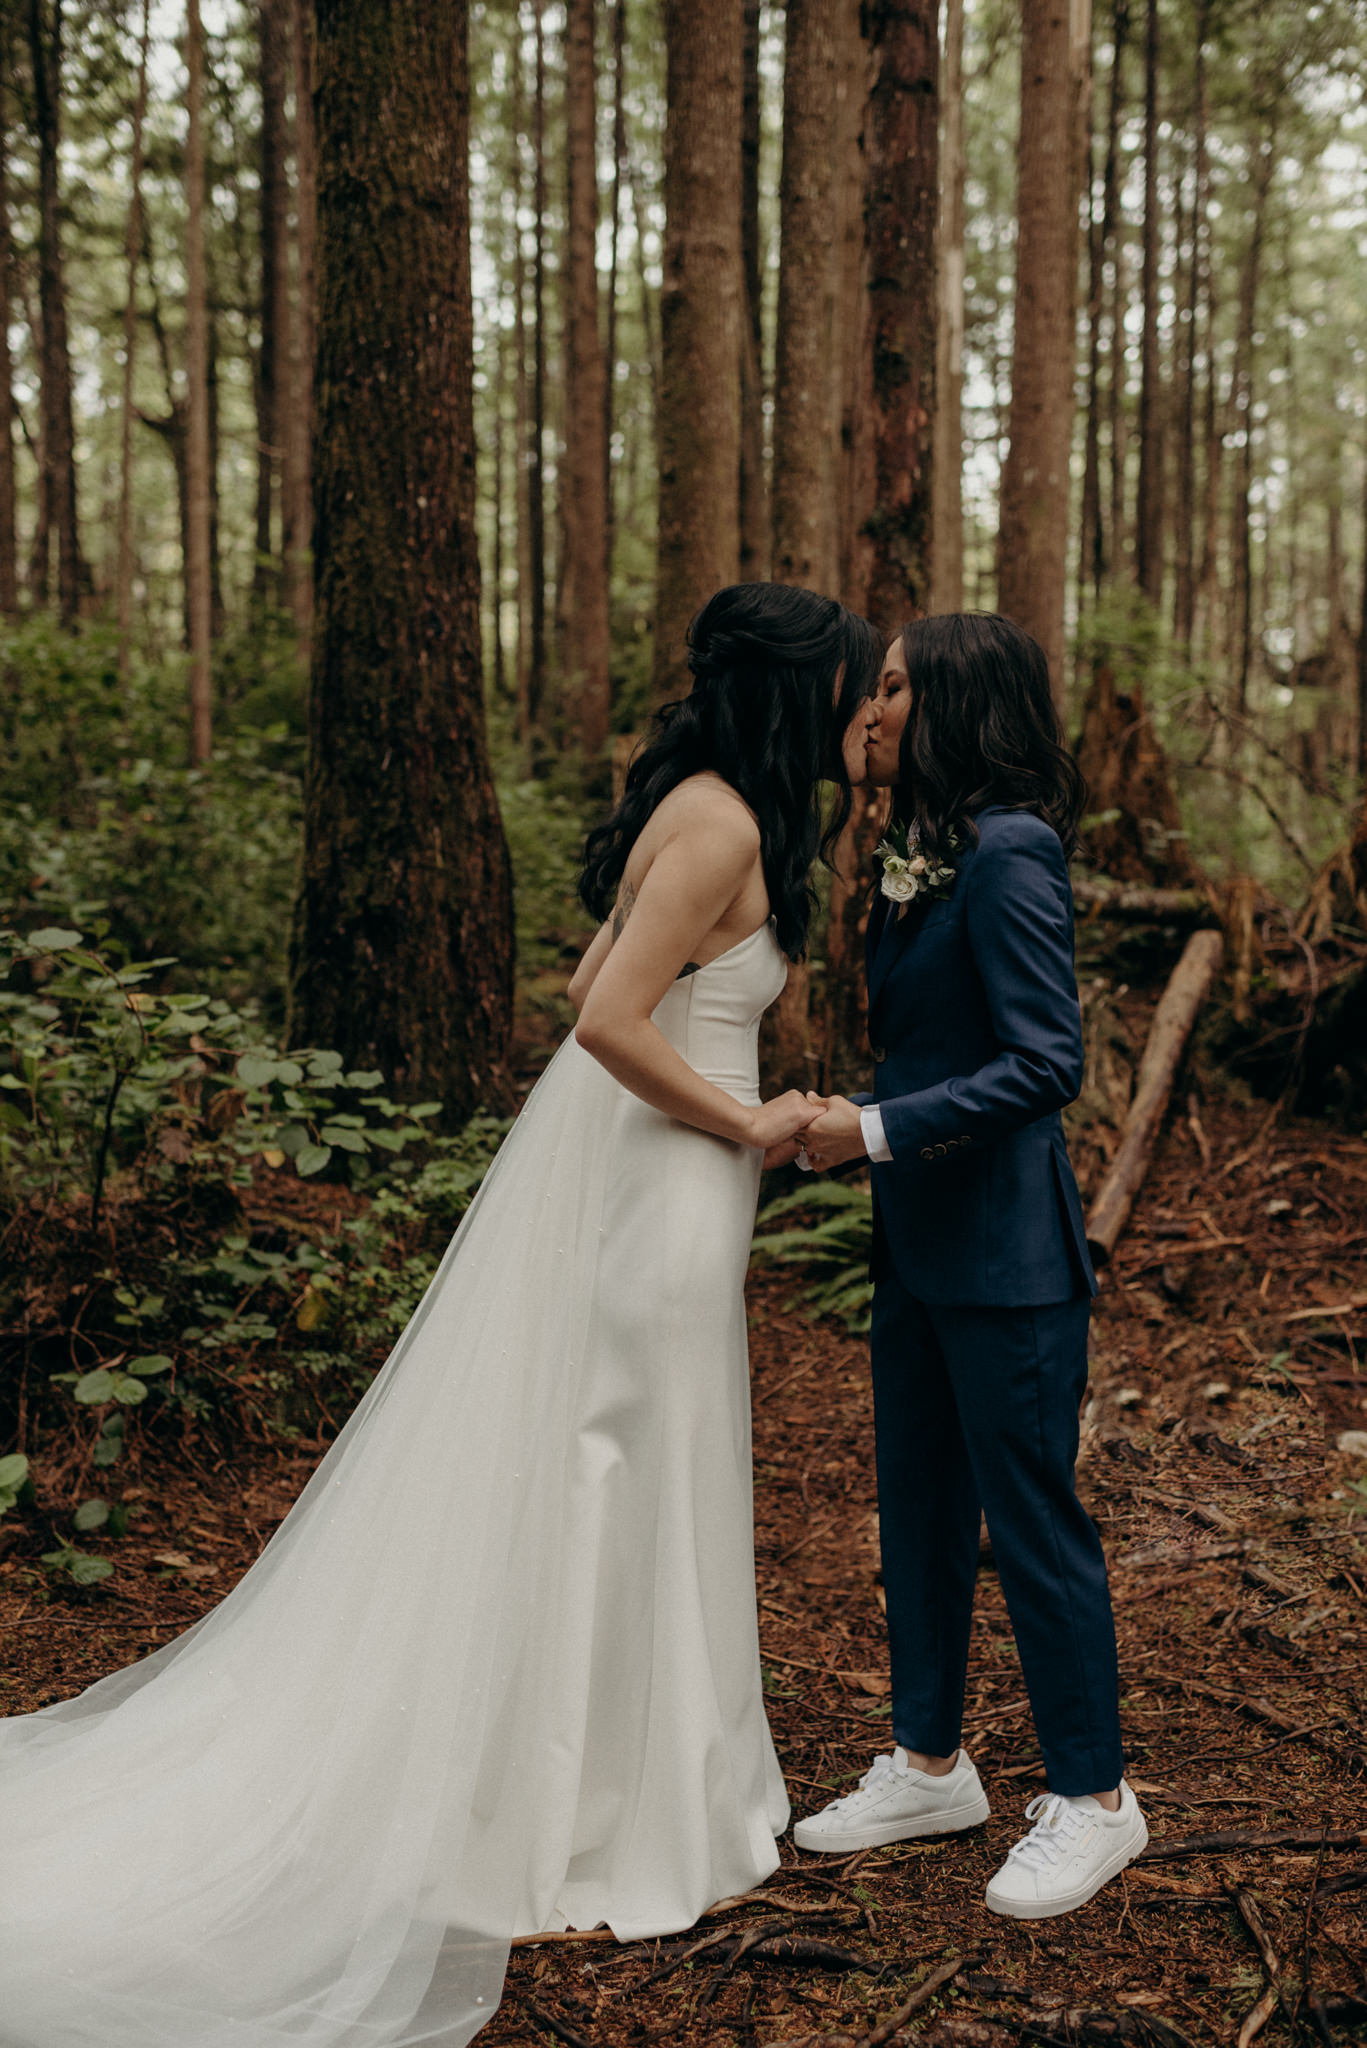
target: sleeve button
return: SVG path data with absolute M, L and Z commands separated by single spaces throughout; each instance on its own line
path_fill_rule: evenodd
M 921 1149 L 920 1157 L 924 1161 L 934 1161 L 935 1153 L 933 1148 L 929 1147 Z
M 886 1058 L 886 1048 L 876 1045 L 872 1049 L 872 1056 L 875 1063 L 880 1064 L 884 1062 Z
M 947 1156 L 947 1149 L 946 1145 L 942 1143 L 938 1143 L 934 1148 L 935 1155 L 938 1157 L 943 1157 Z

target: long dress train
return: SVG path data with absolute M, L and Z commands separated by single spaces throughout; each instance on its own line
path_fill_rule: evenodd
M 747 1352 L 742 1290 L 758 1185 L 759 1154 L 669 1120 L 624 1090 L 570 1037 L 538 1083 L 396 1349 L 261 1557 L 223 1603 L 173 1644 L 66 1703 L 0 1723 L 0 2045 L 22 2048 L 459 2048 L 493 2013 L 513 1934 L 605 1922 L 623 1939 L 673 1931 L 772 1873 L 789 1808 L 763 1710 L 755 1615 Z M 656 1021 L 693 1066 L 744 1101 L 756 1101 L 758 1018 L 783 986 L 784 962 L 768 925 L 670 990 Z

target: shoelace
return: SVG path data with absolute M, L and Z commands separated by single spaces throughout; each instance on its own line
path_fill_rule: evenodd
M 870 1795 L 884 1789 L 888 1780 L 898 1775 L 894 1757 L 883 1753 L 875 1759 L 873 1764 L 854 1791 L 830 1803 L 828 1811 L 848 1812 L 856 1809 L 866 1803 Z
M 1063 1795 L 1042 1793 L 1026 1806 L 1026 1818 L 1035 1822 L 1028 1834 L 1012 1846 L 1007 1859 L 1017 1859 L 1029 1869 L 1046 1870 L 1061 1861 L 1086 1827 L 1091 1824 L 1089 1817 Z

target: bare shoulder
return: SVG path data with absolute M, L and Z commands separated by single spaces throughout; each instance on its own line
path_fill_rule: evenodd
M 677 836 L 705 836 L 730 858 L 754 857 L 761 851 L 761 836 L 757 817 L 737 792 L 715 773 L 703 772 L 686 778 L 662 800 L 651 822 L 661 842 Z

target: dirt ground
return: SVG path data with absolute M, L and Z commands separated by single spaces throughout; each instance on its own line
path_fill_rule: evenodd
M 1367 1454 L 1337 1440 L 1367 1426 L 1367 1141 L 1229 1098 L 1173 1122 L 1097 1305 L 1081 1482 L 1109 1552 L 1120 1637 L 1129 1772 L 1151 1821 L 1147 1856 L 1081 1912 L 1057 1923 L 1011 1924 L 985 1912 L 982 1889 L 1044 1782 L 990 1551 L 983 1552 L 966 1735 L 993 1802 L 992 1820 L 967 1838 L 890 1848 L 832 1864 L 783 1846 L 783 1867 L 760 1894 L 717 1911 L 684 1940 L 623 1946 L 602 1935 L 519 1947 L 487 2048 L 539 2039 L 604 2048 L 656 2042 L 865 2048 L 916 2038 L 981 2048 L 1016 2042 L 1272 2043 L 1367 2040 Z M 751 1288 L 761 1649 L 774 1735 L 797 1812 L 848 1789 L 890 1738 L 864 1342 L 803 1314 L 793 1276 L 767 1274 Z M 165 1641 L 229 1588 L 287 1509 L 318 1447 L 256 1452 L 247 1464 L 150 1463 L 114 1580 L 52 1599 L 22 1539 L 0 1558 L 1 1710 L 22 1711 L 64 1696 Z

